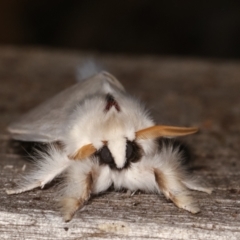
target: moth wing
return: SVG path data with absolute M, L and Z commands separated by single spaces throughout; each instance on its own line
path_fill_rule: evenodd
M 124 88 L 118 80 L 110 74 L 106 72 L 102 72 L 89 78 L 72 86 L 61 92 L 49 100 L 43 103 L 39 106 L 35 108 L 21 117 L 16 121 L 9 125 L 8 130 L 12 136 L 13 139 L 25 141 L 48 142 L 52 142 L 64 140 L 63 131 L 67 126 L 67 122 L 69 115 L 73 109 L 75 105 L 82 101 L 87 95 L 90 95 L 103 92 L 104 85 L 107 85 L 114 89 L 118 91 L 125 91 Z

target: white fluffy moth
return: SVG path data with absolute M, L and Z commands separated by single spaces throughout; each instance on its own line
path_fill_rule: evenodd
M 183 164 L 184 151 L 179 144 L 175 144 L 170 138 L 196 133 L 197 127 L 181 127 L 162 125 L 157 125 L 151 118 L 143 105 L 125 92 L 124 88 L 118 80 L 107 72 L 101 72 L 67 89 L 28 113 L 9 126 L 9 130 L 13 138 L 17 140 L 50 143 L 46 152 L 38 152 L 38 159 L 35 159 L 35 165 L 32 171 L 22 179 L 16 188 L 5 190 L 9 194 L 17 194 L 31 190 L 38 187 L 42 188 L 59 175 L 62 179 L 57 191 L 57 197 L 64 220 L 69 222 L 77 210 L 83 207 L 91 196 L 107 190 L 112 185 L 116 190 L 125 189 L 133 192 L 137 190 L 148 192 L 162 193 L 178 207 L 197 214 L 200 210 L 197 202 L 191 195 L 191 190 L 203 191 L 211 194 L 211 189 L 200 185 L 186 170 Z

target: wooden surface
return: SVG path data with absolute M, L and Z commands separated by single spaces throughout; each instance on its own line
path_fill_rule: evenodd
M 0 239 L 192 239 L 240 239 L 240 103 L 240 62 L 227 62 L 187 59 L 144 57 L 106 56 L 89 54 L 77 52 L 64 52 L 42 49 L 19 49 L 11 47 L 1 47 L 0 52 L 0 183 Z M 11 187 L 29 167 L 30 163 L 16 152 L 7 132 L 6 127 L 9 122 L 15 119 L 20 115 L 61 90 L 73 84 L 75 80 L 76 68 L 89 57 L 95 58 L 113 74 L 119 79 L 130 93 L 138 97 L 149 106 L 157 123 L 198 126 L 202 129 L 198 134 L 183 139 L 193 150 L 195 156 L 192 164 L 195 177 L 204 179 L 216 190 L 212 195 L 196 192 L 192 194 L 198 199 L 201 206 L 201 213 L 194 215 L 177 208 L 163 197 L 151 194 L 138 193 L 130 197 L 124 192 L 109 192 L 92 198 L 82 211 L 78 211 L 72 222 L 64 223 L 54 203 L 54 186 L 43 190 L 38 189 L 24 194 L 9 196 L 5 194 L 4 188 Z

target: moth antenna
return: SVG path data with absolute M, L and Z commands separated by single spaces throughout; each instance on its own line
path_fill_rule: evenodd
M 170 126 L 160 125 L 157 125 L 150 127 L 140 130 L 135 133 L 137 139 L 152 139 L 160 137 L 173 137 L 189 135 L 197 132 L 198 130 L 198 128 L 194 127 L 180 127 Z
M 97 150 L 92 144 L 89 144 L 85 145 L 78 150 L 77 153 L 71 156 L 69 156 L 70 159 L 75 160 L 81 160 L 86 158 L 90 156 L 96 152 Z

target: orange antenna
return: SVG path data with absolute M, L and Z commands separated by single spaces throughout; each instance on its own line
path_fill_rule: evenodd
M 195 133 L 198 131 L 198 128 L 194 127 L 182 127 L 168 126 L 160 125 L 156 125 L 151 127 L 150 127 L 140 130 L 136 132 L 136 138 L 139 139 L 151 139 L 161 137 L 172 137 L 183 136 Z
M 71 156 L 70 157 L 69 155 L 70 159 L 77 160 L 81 160 L 86 158 L 90 156 L 96 152 L 97 150 L 92 144 L 88 144 L 86 145 L 85 145 L 79 149 L 75 155 Z

